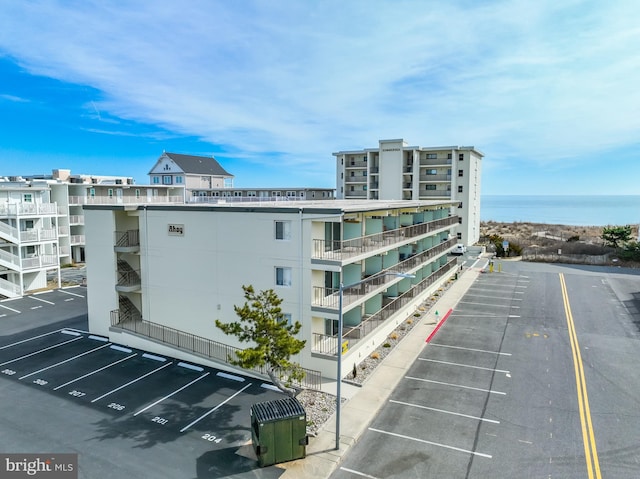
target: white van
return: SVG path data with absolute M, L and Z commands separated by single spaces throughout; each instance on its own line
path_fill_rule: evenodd
M 462 244 L 458 244 L 451 250 L 451 254 L 456 255 L 463 255 L 466 251 L 466 247 Z

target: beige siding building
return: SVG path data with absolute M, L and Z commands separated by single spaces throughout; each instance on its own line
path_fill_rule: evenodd
M 283 300 L 283 320 L 302 322 L 301 338 L 308 342 L 305 349 L 296 360 L 309 370 L 335 379 L 335 360 L 340 346 L 346 366 L 359 362 L 379 345 L 400 321 L 410 316 L 426 296 L 457 271 L 457 260 L 447 254 L 457 241 L 451 232 L 458 224 L 458 217 L 450 215 L 451 201 L 329 201 L 255 203 L 250 205 L 91 205 L 85 206 L 85 226 L 91 261 L 87 263 L 89 322 L 91 332 L 109 337 L 111 341 L 188 359 L 215 363 L 220 368 L 231 348 L 244 346 L 216 329 L 214 320 L 231 321 L 237 319 L 233 307 L 244 303 L 242 285 L 253 285 L 256 290 L 273 289 Z M 343 304 L 344 338 L 337 339 L 340 284 L 346 285 Z M 395 272 L 410 274 L 413 278 L 395 276 Z

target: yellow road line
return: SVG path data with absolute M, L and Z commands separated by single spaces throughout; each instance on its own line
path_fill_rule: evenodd
M 563 274 L 559 273 L 560 281 L 572 352 L 575 372 L 578 402 L 585 454 L 585 458 L 587 469 L 589 479 L 601 479 L 601 475 L 594 433 L 592 424 L 586 383 L 580 350 L 572 314 L 565 282 Z

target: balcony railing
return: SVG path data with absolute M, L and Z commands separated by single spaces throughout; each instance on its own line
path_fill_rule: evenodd
M 57 239 L 57 231 L 54 229 L 29 229 L 31 230 L 20 231 L 20 238 L 21 242 L 37 242 Z
M 443 181 L 451 181 L 453 175 L 447 174 L 436 175 L 438 174 L 435 175 L 420 175 L 419 180 L 421 182 Z
M 451 165 L 452 163 L 452 159 L 441 158 L 439 158 L 434 159 L 421 159 L 420 162 L 420 166 L 425 166 L 446 165 Z
M 358 161 L 354 160 L 355 161 L 349 161 L 348 164 L 345 165 L 346 168 L 360 168 L 367 167 L 367 162 L 362 160 Z
M 341 241 L 331 241 L 315 239 L 313 245 L 313 258 L 338 261 L 369 252 L 398 243 L 405 240 L 434 232 L 446 227 L 458 224 L 458 216 L 452 216 L 423 223 L 347 240 Z
M 23 270 L 33 269 L 37 269 L 45 267 L 56 266 L 59 264 L 59 259 L 57 255 L 51 255 L 48 254 L 44 255 L 35 256 L 30 258 L 23 258 L 21 261 L 21 265 Z
M 438 282 L 452 270 L 457 266 L 457 258 L 452 258 L 443 266 L 406 292 L 391 301 L 375 313 L 364 318 L 359 325 L 351 327 L 345 326 L 344 328 L 342 341 L 338 342 L 338 337 L 326 335 L 318 333 L 313 333 L 312 351 L 318 353 L 329 355 L 336 355 L 338 350 L 338 344 L 342 345 L 346 340 L 350 348 L 373 332 L 387 320 L 403 308 L 422 293 Z
M 404 271 L 408 272 L 427 262 L 433 258 L 452 248 L 459 240 L 452 238 L 437 245 L 427 250 L 412 255 L 390 268 L 381 271 L 373 275 L 366 281 L 354 287 L 343 289 L 343 308 L 376 290 L 381 290 L 388 284 L 397 279 L 391 275 L 383 273 L 393 270 L 396 271 Z M 339 289 L 316 286 L 313 289 L 312 306 L 334 309 L 338 310 L 339 304 Z
M 84 225 L 84 215 L 69 215 L 69 224 L 74 225 Z
M 70 243 L 73 245 L 85 244 L 85 235 L 71 235 L 70 238 Z
M 69 203 L 75 205 L 96 205 L 127 204 L 151 204 L 174 203 L 184 203 L 184 196 L 178 196 L 116 196 L 101 195 L 97 196 L 89 196 L 85 197 L 81 196 L 69 196 Z
M 139 230 L 130 230 L 126 231 L 115 231 L 115 244 L 116 248 L 134 248 L 140 246 L 139 234 Z
M 5 203 L 0 205 L 0 217 L 31 216 L 36 216 L 55 215 L 58 213 L 58 209 L 55 203 Z
M 420 190 L 419 194 L 421 198 L 422 197 L 445 197 L 450 198 L 451 196 L 451 191 L 449 190 Z
M 111 315 L 111 326 L 129 331 L 153 339 L 216 361 L 229 363 L 229 358 L 236 358 L 236 353 L 240 349 L 196 335 L 162 325 L 143 320 L 135 321 L 127 321 L 120 317 L 119 310 L 112 310 Z M 305 372 L 305 377 L 299 385 L 310 389 L 321 390 L 321 372 L 302 368 Z M 251 370 L 267 377 L 267 370 L 263 368 L 255 368 Z

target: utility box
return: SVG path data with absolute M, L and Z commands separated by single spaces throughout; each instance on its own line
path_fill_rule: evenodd
M 308 440 L 306 433 L 306 413 L 303 407 L 296 398 L 287 398 L 255 404 L 251 406 L 251 419 L 252 441 L 259 465 L 263 467 L 305 457 Z

